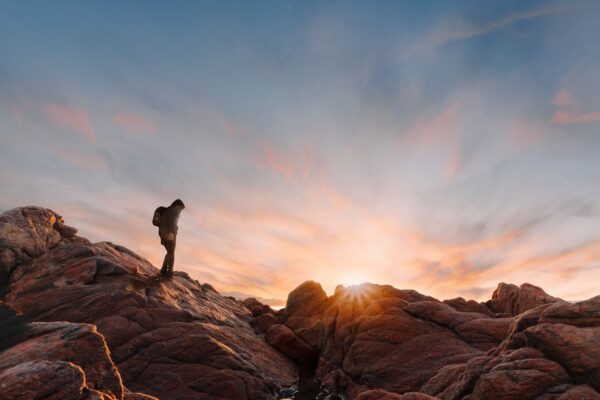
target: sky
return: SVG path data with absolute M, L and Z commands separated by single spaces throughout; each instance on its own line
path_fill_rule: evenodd
M 164 253 L 151 219 L 155 208 L 181 198 L 187 206 L 180 219 L 175 268 L 226 293 L 233 291 L 280 300 L 304 280 L 316 280 L 331 294 L 337 284 L 349 285 L 367 281 L 412 289 L 441 298 L 488 299 L 499 282 L 536 284 L 555 296 L 575 301 L 597 295 L 600 278 L 600 39 L 599 1 L 240 1 L 0 1 L 0 212 L 26 204 L 51 208 L 92 241 L 111 241 L 128 247 L 160 267 Z

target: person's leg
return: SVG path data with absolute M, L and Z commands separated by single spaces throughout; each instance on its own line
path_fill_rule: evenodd
M 161 275 L 167 275 L 168 271 L 169 259 L 169 251 L 168 242 L 162 241 L 161 240 L 161 245 L 162 243 L 166 250 L 166 251 L 161 270 Z
M 171 249 L 171 254 L 170 263 L 169 272 L 172 277 L 173 273 L 175 257 L 176 239 L 175 237 L 172 242 Z
M 167 250 L 167 254 L 165 258 L 165 276 L 169 277 L 173 275 L 174 257 L 175 245 L 175 241 L 173 240 L 174 241 L 169 241 L 165 243 L 165 247 Z

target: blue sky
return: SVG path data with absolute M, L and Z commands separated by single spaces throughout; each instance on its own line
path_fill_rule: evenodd
M 163 252 L 149 219 L 155 207 L 181 197 L 187 206 L 181 221 L 177 266 L 224 291 L 239 291 L 266 297 L 282 297 L 305 279 L 316 279 L 331 291 L 337 283 L 350 284 L 365 280 L 413 288 L 444 298 L 459 296 L 486 299 L 499 281 L 536 283 L 555 295 L 574 300 L 595 294 L 600 268 L 600 165 L 599 30 L 600 3 L 591 1 L 414 2 L 404 1 L 346 2 L 180 2 L 0 1 L 0 158 L 1 210 L 28 204 L 52 207 L 89 239 L 118 241 L 160 265 Z

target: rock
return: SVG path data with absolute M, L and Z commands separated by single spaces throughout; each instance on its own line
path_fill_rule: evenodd
M 552 387 L 566 382 L 570 382 L 570 378 L 564 369 L 558 364 L 552 361 L 541 358 L 536 358 L 532 359 L 516 360 L 499 364 L 494 367 L 488 372 L 480 376 L 475 385 L 470 399 L 485 399 L 490 398 L 493 392 L 494 399 L 502 400 L 521 399 L 523 400 L 534 399 Z
M 320 286 L 311 281 L 301 285 L 291 293 L 287 303 L 294 307 L 286 307 L 284 322 L 321 354 L 316 376 L 323 382 L 327 382 L 327 390 L 342 390 L 349 393 L 360 392 L 356 387 L 381 388 L 391 392 L 401 393 L 415 391 L 443 366 L 463 362 L 482 353 L 481 351 L 465 342 L 451 329 L 408 313 L 405 309 L 410 303 L 423 302 L 436 302 L 433 298 L 411 291 L 398 290 L 390 286 L 367 284 L 345 288 L 330 298 L 326 297 Z M 443 310 L 453 313 L 460 314 L 447 305 L 437 302 Z M 307 304 L 307 309 L 303 309 L 302 304 Z
M 321 315 L 326 304 L 327 300 L 327 296 L 320 284 L 312 281 L 308 281 L 303 283 L 291 292 L 289 293 L 285 308 L 280 311 L 279 315 L 286 324 L 293 329 L 296 334 L 309 343 L 317 342 L 319 333 Z
M 472 312 L 486 315 L 492 317 L 495 315 L 485 304 L 477 302 L 473 300 L 466 300 L 461 297 L 445 300 L 443 302 L 449 305 L 458 311 L 463 312 Z
M 23 207 L 10 210 L 0 215 L 0 298 L 5 294 L 8 277 L 16 266 L 22 264 L 43 253 L 56 244 L 65 236 L 71 236 L 74 229 L 64 226 L 62 218 L 50 210 L 36 207 Z
M 147 260 L 120 246 L 107 242 L 92 244 L 63 223 L 62 218 L 50 210 L 30 207 L 11 210 L 0 217 L 0 289 L 4 298 L 0 305 L 0 399 L 126 400 L 185 399 L 195 400 L 268 399 L 311 381 L 314 393 L 329 393 L 330 398 L 426 400 L 526 399 L 549 400 L 599 399 L 600 382 L 600 296 L 572 304 L 553 297 L 533 285 L 500 284 L 489 301 L 484 304 L 459 298 L 442 302 L 412 290 L 400 290 L 387 285 L 365 284 L 338 288 L 329 298 L 318 283 L 309 280 L 290 292 L 285 309 L 277 312 L 253 298 L 242 302 L 221 296 L 210 284 L 201 284 L 178 270 L 172 280 L 163 280 Z M 298 366 L 304 377 L 298 382 Z
M 30 330 L 27 338 L 19 343 L 0 353 L 0 371 L 12 370 L 12 377 L 19 373 L 32 375 L 32 380 L 35 374 L 32 370 L 33 366 L 13 370 L 24 362 L 41 360 L 70 362 L 83 371 L 82 375 L 84 380 L 90 388 L 102 391 L 119 399 L 123 396 L 123 389 L 120 375 L 113 362 L 103 337 L 96 330 L 95 326 L 84 324 L 78 324 L 63 322 L 38 322 L 29 324 Z M 36 364 L 38 369 L 49 375 L 54 368 L 60 367 L 65 376 L 73 376 L 74 372 L 63 364 L 57 364 L 52 366 Z
M 595 398 L 600 384 L 600 328 L 596 325 L 593 311 L 599 299 L 594 298 L 572 305 L 561 302 L 543 304 L 522 313 L 518 317 L 513 319 L 508 337 L 495 349 L 482 356 L 473 358 L 465 363 L 447 366 L 439 370 L 420 390 L 445 400 L 470 399 L 536 399 L 540 400 L 563 399 Z M 488 320 L 474 320 L 465 323 L 470 323 Z M 557 322 L 564 321 L 569 324 Z
M 252 319 L 250 322 L 251 325 L 255 330 L 258 333 L 264 334 L 273 326 L 281 323 L 280 319 L 273 313 L 264 313 Z
M 0 374 L 0 400 L 28 399 L 79 400 L 86 388 L 85 375 L 81 368 L 71 362 L 38 360 L 24 362 L 3 370 Z
M 562 364 L 577 383 L 586 383 L 596 390 L 600 390 L 600 327 L 576 327 L 571 325 L 561 324 L 540 323 L 523 331 L 529 343 L 538 348 L 551 358 Z
M 411 314 L 417 317 L 429 320 L 436 323 L 447 327 L 453 329 L 462 324 L 468 321 L 479 319 L 489 319 L 489 315 L 471 312 L 459 312 L 450 306 L 444 303 L 435 301 L 421 301 L 419 302 L 408 303 L 404 309 Z
M 83 399 L 118 400 L 122 399 L 125 390 L 121 382 L 121 377 L 111 358 L 110 353 L 103 338 L 92 325 L 63 322 L 46 322 L 28 323 L 5 304 L 0 304 L 0 326 L 10 328 L 18 326 L 18 340 L 13 340 L 10 347 L 5 347 L 0 353 L 0 400 L 28 399 L 85 400 Z
M 560 400 L 600 400 L 600 394 L 596 391 L 586 385 L 578 385 L 570 388 L 556 399 Z
M 466 321 L 455 328 L 455 332 L 468 343 L 477 348 L 483 350 L 489 350 L 499 345 L 508 335 L 513 319 L 511 318 L 499 318 L 491 319 L 477 319 Z
M 137 392 L 132 392 L 128 390 L 127 389 L 125 393 L 124 394 L 123 400 L 159 400 L 158 398 L 145 394 Z
M 434 400 L 437 398 L 429 396 L 423 393 L 413 392 L 409 392 L 401 395 L 401 394 L 394 393 L 378 389 L 373 390 L 369 390 L 362 393 L 356 397 L 356 400 Z
M 312 371 L 316 366 L 317 358 L 317 354 L 315 350 L 297 335 L 288 327 L 282 324 L 278 324 L 270 327 L 270 328 L 266 333 L 266 342 L 281 352 L 293 361 L 304 371 Z
M 491 299 L 486 304 L 489 309 L 496 313 L 505 313 L 509 315 L 514 316 L 543 304 L 559 302 L 563 300 L 551 296 L 546 293 L 539 287 L 526 283 L 522 284 L 520 287 L 510 284 L 500 283 L 494 292 Z
M 59 217 L 49 210 L 29 208 L 13 210 L 1 220 L 11 222 L 0 225 L 0 238 L 11 238 L 12 232 L 18 232 L 18 238 L 3 243 L 10 254 L 20 255 L 12 259 L 5 302 L 32 321 L 67 321 L 85 323 L 90 335 L 97 329 L 105 338 L 93 347 L 79 347 L 82 356 L 91 357 L 103 348 L 105 340 L 126 387 L 133 391 L 155 396 L 162 399 L 215 399 L 232 398 L 259 399 L 269 398 L 278 388 L 291 385 L 297 380 L 297 367 L 255 333 L 249 323 L 253 317 L 250 311 L 240 303 L 221 296 L 209 285 L 197 283 L 184 273 L 176 272 L 173 280 L 158 279 L 158 270 L 146 260 L 125 248 L 106 242 L 93 244 L 75 236 L 63 237 L 57 229 Z M 82 367 L 90 383 L 101 373 L 71 359 L 59 358 Z M 22 349 L 23 342 L 7 350 Z M 35 227 L 29 235 L 30 221 Z M 103 386 L 110 382 L 105 376 Z M 22 214 L 35 216 L 27 219 Z
M 251 311 L 252 315 L 256 317 L 261 315 L 265 313 L 274 313 L 270 306 L 263 304 L 255 298 L 247 298 L 241 302 Z
M 600 326 L 600 295 L 588 300 L 575 303 L 561 302 L 552 304 L 545 309 L 541 315 L 541 322 L 561 323 L 583 327 L 593 327 Z

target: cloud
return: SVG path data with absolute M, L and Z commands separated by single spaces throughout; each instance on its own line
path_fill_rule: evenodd
M 120 112 L 112 117 L 112 122 L 117 126 L 128 132 L 135 133 L 146 133 L 153 134 L 157 132 L 157 128 L 155 123 L 151 120 L 136 114 L 127 112 Z
M 464 160 L 462 145 L 462 132 L 464 129 L 464 124 L 460 116 L 461 100 L 455 100 L 448 105 L 441 111 L 432 117 L 424 115 L 419 116 L 408 131 L 407 135 L 401 139 L 401 147 L 411 149 L 417 148 L 426 149 L 434 149 L 441 150 L 446 158 L 443 172 L 446 178 L 452 178 L 459 174 L 463 168 Z
M 566 112 L 558 110 L 555 113 L 553 117 L 553 121 L 557 123 L 579 123 L 600 122 L 600 111 L 584 113 L 577 114 L 573 113 Z
M 505 17 L 484 23 L 474 24 L 463 21 L 453 26 L 447 26 L 434 31 L 426 38 L 424 42 L 418 45 L 416 49 L 425 50 L 434 50 L 451 42 L 463 40 L 486 34 L 521 21 L 529 20 L 558 13 L 566 10 L 565 6 L 553 4 L 526 11 L 518 12 L 513 13 Z
M 96 144 L 96 136 L 90 120 L 86 111 L 82 109 L 73 108 L 54 103 L 49 103 L 44 106 L 43 111 L 47 117 L 60 126 L 65 127 L 76 133 L 82 134 L 89 139 L 91 143 Z
M 282 176 L 289 181 L 294 177 L 295 169 L 293 162 L 278 151 L 270 144 L 261 145 L 258 161 L 259 165 L 264 166 L 274 171 Z
M 600 122 L 600 111 L 588 112 L 581 112 L 581 107 L 578 101 L 574 99 L 572 95 L 567 90 L 561 90 L 553 99 L 552 103 L 558 108 L 553 115 L 552 122 L 563 124 L 574 123 L 581 123 Z

